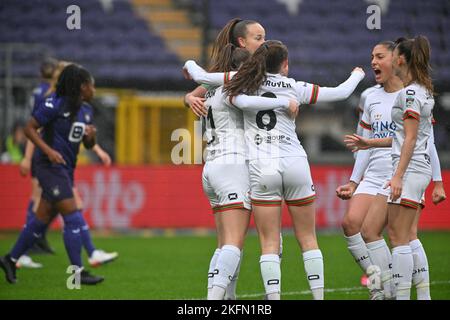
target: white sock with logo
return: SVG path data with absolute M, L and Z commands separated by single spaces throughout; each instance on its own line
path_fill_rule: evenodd
M 360 233 L 348 237 L 346 235 L 345 237 L 347 244 L 348 249 L 354 258 L 365 274 L 368 267 L 372 264 L 370 260 L 368 250 L 364 241 Z
M 324 300 L 324 274 L 323 257 L 321 252 L 318 248 L 314 250 L 310 250 L 303 253 L 304 266 L 309 284 L 311 290 L 313 295 L 314 300 Z
M 236 293 L 237 281 L 239 276 L 241 265 L 242 260 L 243 256 L 243 252 L 241 249 L 241 254 L 240 258 L 239 263 L 229 285 L 227 286 L 224 300 L 236 300 Z
M 395 286 L 395 295 L 397 300 L 410 300 L 410 295 L 412 279 L 413 267 L 414 266 L 412 252 L 411 247 L 408 245 L 393 247 L 392 254 L 392 266 L 393 278 Z
M 383 288 L 383 292 L 386 299 L 393 299 L 394 295 L 394 286 L 392 276 L 392 255 L 384 239 L 373 241 L 374 242 L 367 243 L 367 246 L 370 258 L 371 263 L 379 267 L 381 271 L 381 280 Z
M 223 300 L 224 298 L 226 289 L 230 283 L 236 270 L 240 260 L 240 249 L 235 246 L 231 245 L 224 245 L 221 249 L 221 251 L 218 257 L 216 266 L 215 270 L 217 271 L 214 276 L 213 281 L 213 287 L 211 293 L 211 300 Z
M 265 254 L 260 257 L 260 265 L 261 273 L 264 284 L 266 295 L 267 300 L 280 300 L 281 284 L 281 277 L 280 258 L 278 254 Z
M 222 249 L 218 248 L 214 251 L 214 253 L 210 261 L 210 263 L 208 273 L 208 285 L 207 289 L 208 289 L 207 295 L 207 299 L 210 300 L 210 297 L 213 285 L 213 280 L 218 257 Z
M 419 239 L 417 239 L 410 242 L 410 246 L 413 254 L 414 269 L 412 277 L 412 284 L 416 287 L 418 300 L 431 300 L 430 290 L 429 271 L 429 267 L 426 254 L 422 245 Z

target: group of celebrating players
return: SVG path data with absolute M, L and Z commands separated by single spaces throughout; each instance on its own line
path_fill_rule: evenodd
M 299 105 L 327 101 L 336 101 L 348 98 L 365 75 L 362 69 L 356 67 L 347 80 L 335 88 L 328 88 L 288 78 L 288 49 L 282 42 L 273 40 L 265 41 L 265 29 L 257 21 L 233 19 L 220 32 L 213 46 L 211 66 L 207 72 L 192 61 L 186 61 L 183 71 L 186 77 L 202 85 L 184 97 L 186 105 L 206 122 L 207 152 L 202 180 L 204 191 L 210 202 L 216 224 L 218 243 L 210 262 L 208 274 L 208 299 L 236 299 L 236 284 L 242 259 L 244 238 L 253 212 L 261 247 L 260 268 L 267 300 L 279 300 L 281 295 L 281 208 L 283 200 L 288 207 L 296 237 L 301 247 L 306 275 L 314 300 L 324 299 L 324 262 L 315 234 L 315 191 L 306 154 L 297 137 L 295 122 Z M 432 132 L 433 88 L 430 76 L 430 48 L 428 40 L 421 35 L 413 39 L 400 38 L 395 41 L 380 42 L 373 47 L 371 64 L 377 84 L 363 93 L 358 134 L 347 135 L 344 141 L 351 150 L 357 153 L 354 169 L 349 183 L 336 189 L 337 196 L 344 200 L 351 199 L 349 209 L 343 220 L 343 227 L 349 250 L 369 279 L 370 299 L 410 299 L 412 283 L 416 286 L 418 299 L 424 300 L 431 299 L 428 263 L 424 249 L 417 236 L 417 227 L 421 209 L 424 205 L 424 194 L 432 176 L 435 183 L 432 198 L 435 205 L 446 198 Z M 381 234 L 386 226 L 392 252 Z
M 297 137 L 295 120 L 300 105 L 345 100 L 351 95 L 365 75 L 361 68 L 354 68 L 347 80 L 336 87 L 324 87 L 288 78 L 289 64 L 287 47 L 281 41 L 265 40 L 265 30 L 259 22 L 237 19 L 230 20 L 215 39 L 208 73 L 192 60 L 186 62 L 183 71 L 187 78 L 195 80 L 201 85 L 185 96 L 185 104 L 206 123 L 207 150 L 202 179 L 204 191 L 211 204 L 217 229 L 217 247 L 211 259 L 208 272 L 208 300 L 236 299 L 236 285 L 242 260 L 244 241 L 253 211 L 261 247 L 260 268 L 267 300 L 281 299 L 281 262 L 282 256 L 281 211 L 283 200 L 288 207 L 297 240 L 301 249 L 307 278 L 314 300 L 324 300 L 324 263 L 315 232 L 315 190 L 306 153 Z M 401 38 L 376 44 L 373 49 L 371 63 L 377 85 L 363 92 L 358 134 L 345 136 L 345 144 L 357 154 L 353 172 L 349 183 L 337 188 L 337 196 L 344 200 L 351 199 L 349 209 L 344 218 L 343 227 L 349 250 L 369 280 L 370 299 L 410 299 L 411 284 L 417 286 L 417 299 L 431 299 L 428 263 L 424 249 L 417 236 L 417 227 L 426 189 L 432 177 L 434 182 L 432 201 L 436 204 L 444 200 L 445 196 L 432 130 L 433 88 L 429 72 L 430 47 L 427 38 L 419 36 L 413 39 Z M 16 283 L 16 268 L 19 260 L 44 233 L 55 215 L 60 212 L 64 221 L 64 242 L 71 264 L 79 267 L 82 283 L 95 284 L 104 280 L 82 269 L 81 248 L 85 245 L 93 265 L 114 260 L 118 254 L 95 250 L 81 211 L 82 204 L 74 186 L 74 172 L 80 144 L 95 150 L 107 165 L 110 161 L 95 141 L 96 128 L 92 125 L 92 109 L 87 103 L 94 95 L 94 79 L 86 69 L 74 63 L 60 64 L 51 75 L 55 82 L 43 88 L 26 128 L 26 135 L 37 148 L 29 151 L 21 167 L 25 174 L 30 168 L 42 191 L 30 204 L 26 223 L 12 250 L 0 260 L 8 282 Z M 391 249 L 387 246 L 382 233 L 387 228 Z

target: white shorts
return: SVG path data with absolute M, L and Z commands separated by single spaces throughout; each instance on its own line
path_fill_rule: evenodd
M 416 209 L 424 205 L 425 201 L 424 195 L 426 189 L 429 184 L 431 179 L 431 175 L 424 173 L 411 170 L 407 169 L 404 175 L 403 179 L 402 192 L 400 197 L 396 201 L 392 201 L 388 196 L 388 203 L 393 203 Z M 388 188 L 389 193 L 390 195 L 390 188 Z
M 306 157 L 287 157 L 283 158 L 250 160 L 249 167 L 252 205 L 263 206 L 281 206 L 283 198 L 288 206 L 302 206 L 310 204 L 315 201 L 315 191 L 308 162 Z
M 360 182 L 357 188 L 354 193 L 354 195 L 359 194 L 364 194 L 375 195 L 379 194 L 383 195 L 388 196 L 389 194 L 386 189 L 384 189 L 385 184 L 386 186 L 387 181 L 387 177 L 376 177 L 364 176 L 363 180 Z
M 237 209 L 246 209 L 251 210 L 251 203 L 249 197 L 250 188 L 248 164 L 244 161 L 243 163 L 229 164 L 225 164 L 218 158 L 211 161 L 207 161 L 204 166 L 202 176 L 203 189 L 209 200 L 214 213 Z

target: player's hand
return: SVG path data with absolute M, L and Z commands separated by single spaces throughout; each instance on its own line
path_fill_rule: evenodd
M 110 166 L 112 162 L 111 158 L 107 152 L 106 152 L 102 149 L 98 149 L 96 152 L 97 155 L 105 166 Z
M 434 186 L 432 194 L 432 202 L 436 205 L 445 200 L 446 198 L 446 196 L 444 188 L 442 181 L 436 181 L 434 184 Z
M 352 134 L 354 135 L 346 135 L 344 141 L 348 149 L 349 149 L 353 152 L 355 152 L 359 150 L 365 150 L 371 148 L 369 139 L 363 138 L 363 137 L 356 134 Z
M 391 194 L 390 197 L 392 201 L 395 201 L 400 198 L 402 191 L 402 179 L 399 177 L 395 175 L 394 175 L 390 181 L 388 181 L 388 182 L 384 188 L 386 189 L 387 188 L 390 186 L 391 190 Z
M 352 71 L 352 73 L 357 72 L 361 73 L 363 77 L 365 77 L 365 73 L 363 69 L 359 67 L 355 67 Z
M 182 71 L 184 78 L 188 80 L 192 80 L 192 77 L 191 76 L 185 67 L 183 67 Z
M 53 149 L 51 149 L 47 154 L 48 157 L 51 162 L 55 164 L 63 164 L 65 165 L 66 163 L 64 159 L 60 153 Z
M 31 160 L 27 158 L 23 158 L 19 166 L 20 174 L 25 177 L 26 176 L 29 174 L 31 166 Z
M 97 130 L 95 126 L 93 125 L 86 125 L 85 131 L 84 135 L 91 139 L 95 138 Z
M 207 116 L 207 111 L 204 105 L 204 103 L 206 99 L 201 97 L 196 97 L 192 95 L 187 95 L 186 98 L 186 104 L 190 107 L 194 114 L 198 116 L 199 117 L 203 116 Z
M 290 116 L 294 119 L 297 117 L 299 109 L 299 105 L 298 101 L 297 101 L 293 99 L 289 99 L 289 108 L 288 108 Z
M 339 186 L 336 190 L 336 196 L 343 200 L 349 200 L 353 195 L 357 187 L 357 185 L 355 182 L 351 181 L 350 182 L 344 185 Z

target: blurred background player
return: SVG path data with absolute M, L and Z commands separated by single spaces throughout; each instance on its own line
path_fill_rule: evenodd
M 317 242 L 315 231 L 315 191 L 306 154 L 295 133 L 295 118 L 284 110 L 277 109 L 257 112 L 253 110 L 244 110 L 245 135 L 249 154 L 251 197 L 261 248 L 260 268 L 268 300 L 279 300 L 281 291 L 281 275 L 279 251 L 280 245 L 281 205 L 283 199 L 286 203 L 293 222 L 295 235 L 301 247 L 308 281 L 315 300 L 324 300 L 324 290 L 323 258 Z M 286 97 L 297 100 L 301 104 L 311 104 L 317 101 L 334 101 L 347 98 L 354 90 L 364 76 L 362 69 L 356 68 L 348 80 L 335 88 L 325 88 L 287 78 L 289 68 L 287 47 L 280 42 L 271 40 L 266 42 L 257 49 L 251 59 L 245 63 L 232 80 L 225 85 L 225 90 L 231 99 L 239 94 L 262 95 L 268 97 Z
M 64 222 L 64 242 L 71 265 L 76 266 L 83 284 L 94 284 L 104 281 L 103 277 L 94 276 L 84 269 L 81 258 L 82 239 L 81 232 L 84 223 L 81 211 L 77 209 L 75 198 L 73 194 L 73 178 L 79 146 L 82 141 L 86 148 L 92 148 L 95 144 L 96 129 L 92 124 L 92 108 L 83 101 L 90 101 L 95 93 L 94 80 L 88 71 L 78 66 L 71 64 L 63 69 L 56 85 L 56 91 L 33 111 L 32 116 L 26 127 L 26 135 L 38 148 L 34 156 L 36 169 L 36 174 L 43 192 L 35 215 L 31 215 L 12 250 L 5 256 L 0 258 L 0 265 L 4 271 L 8 282 L 16 284 L 16 263 L 20 256 L 26 252 L 47 228 L 52 216 L 58 213 L 62 214 Z M 37 132 L 42 127 L 42 133 Z
M 43 103 L 48 96 L 55 92 L 57 83 L 59 76 L 64 68 L 73 63 L 64 61 L 58 61 L 51 59 L 44 61 L 41 67 L 41 75 L 44 80 L 33 93 L 33 99 L 34 103 L 33 110 Z M 28 140 L 25 155 L 20 164 L 20 172 L 23 176 L 27 176 L 31 171 L 32 183 L 32 194 L 27 211 L 27 220 L 36 212 L 42 192 L 37 179 L 34 165 L 33 156 L 35 148 L 34 144 Z M 87 252 L 90 265 L 95 267 L 114 260 L 118 257 L 118 252 L 113 252 L 109 253 L 95 248 L 90 233 L 88 224 L 85 222 L 82 228 L 81 233 L 84 247 Z M 54 253 L 46 238 L 46 229 L 30 250 L 33 253 Z M 111 166 L 111 157 L 96 143 L 92 149 L 100 159 L 105 166 Z M 18 260 L 18 267 L 35 267 L 36 265 L 29 256 L 25 255 Z M 74 185 L 73 190 L 78 209 L 83 212 L 83 202 L 75 186 Z M 48 225 L 50 225 L 57 215 L 54 215 Z M 48 78 L 51 71 L 52 73 L 49 81 Z M 55 66 L 54 70 L 50 66 Z

